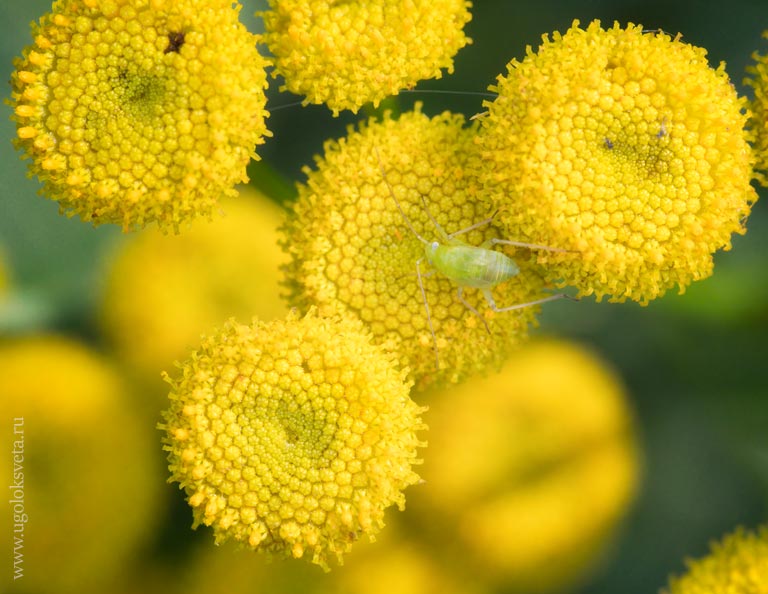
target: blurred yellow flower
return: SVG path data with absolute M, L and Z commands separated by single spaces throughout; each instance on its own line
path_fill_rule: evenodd
M 744 101 L 738 97 L 721 64 L 716 70 L 709 67 L 705 51 L 660 32 L 644 32 L 641 26 L 603 30 L 596 20 L 583 31 L 576 22 L 564 35 L 545 36 L 536 54 L 530 48 L 523 62 L 513 60 L 493 88 L 499 95 L 488 107 L 477 140 L 483 152 L 483 179 L 509 233 L 521 240 L 568 249 L 579 253 L 538 253 L 539 261 L 547 264 L 548 278 L 577 287 L 582 295 L 609 296 L 611 301 L 635 300 L 644 304 L 678 284 L 682 292 L 689 283 L 711 275 L 715 250 L 730 249 L 731 234 L 746 232 L 743 224 L 757 195 L 751 185 L 753 155 L 746 141 Z
M 4 296 L 8 290 L 9 280 L 9 274 L 5 252 L 0 247 L 0 298 Z
M 156 221 L 160 227 L 178 230 L 180 222 L 211 213 L 223 195 L 234 195 L 233 185 L 247 179 L 245 168 L 265 134 L 265 61 L 256 50 L 257 39 L 238 22 L 238 9 L 228 0 L 56 0 L 51 11 L 32 27 L 33 43 L 16 59 L 11 103 L 17 125 L 17 146 L 30 160 L 30 171 L 43 181 L 42 193 L 59 202 L 62 211 L 94 224 L 115 223 L 128 230 Z
M 285 82 L 282 88 L 306 96 L 305 103 L 326 103 L 336 116 L 340 110 L 349 109 L 355 112 L 364 104 L 372 101 L 376 107 L 383 98 L 415 85 L 420 79 L 441 78 L 443 68 L 453 73 L 453 55 L 472 41 L 463 34 L 463 27 L 471 18 L 467 0 L 375 0 L 338 2 L 329 0 L 270 0 L 271 10 L 262 13 L 266 31 L 264 38 L 275 58 L 275 74 L 283 75 Z
M 208 594 L 219 591 L 222 584 L 226 584 L 226 594 L 251 594 L 255 592 L 268 592 L 272 594 L 406 594 L 490 594 L 490 590 L 474 576 L 461 576 L 451 567 L 439 564 L 435 556 L 416 539 L 407 535 L 394 517 L 388 516 L 387 529 L 373 542 L 362 542 L 344 557 L 344 565 L 334 569 L 332 573 L 318 580 L 317 569 L 307 564 L 298 565 L 289 559 L 254 560 L 250 552 L 226 545 L 219 547 L 201 547 L 188 563 L 190 570 L 177 585 L 184 594 Z
M 129 238 L 116 254 L 108 272 L 101 314 L 101 327 L 120 357 L 147 378 L 159 378 L 160 372 L 185 355 L 199 340 L 201 334 L 232 316 L 247 319 L 255 315 L 264 320 L 282 317 L 288 310 L 279 297 L 280 263 L 286 259 L 278 246 L 278 227 L 282 218 L 282 210 L 255 189 L 243 186 L 237 199 L 222 201 L 223 215 L 212 222 L 198 220 L 189 231 L 179 236 L 169 236 L 152 229 Z
M 181 376 L 171 381 L 170 408 L 164 414 L 165 443 L 173 479 L 186 491 L 196 523 L 212 526 L 218 544 L 231 538 L 264 551 L 300 557 L 309 551 L 313 562 L 327 568 L 332 557 L 340 559 L 363 534 L 373 537 L 382 527 L 384 509 L 393 504 L 404 507 L 403 489 L 419 480 L 410 465 L 417 463 L 416 448 L 422 445 L 415 433 L 425 427 L 418 418 L 422 410 L 410 400 L 404 372 L 396 371 L 394 357 L 373 343 L 357 320 L 318 318 L 312 311 L 302 318 L 291 312 L 286 321 L 254 322 L 249 327 L 230 321 L 216 334 L 204 338 L 202 345 L 182 366 Z
M 756 176 L 762 185 L 768 186 L 768 55 L 761 55 L 756 51 L 753 55 L 756 64 L 747 68 L 750 76 L 745 82 L 754 88 L 754 100 L 750 103 L 751 112 L 750 125 L 753 136 L 757 172 Z M 763 37 L 768 38 L 768 30 L 763 33 Z
M 415 594 L 491 594 L 473 575 L 468 578 L 455 575 L 451 569 L 438 565 L 432 555 L 417 540 L 408 537 L 390 515 L 387 528 L 375 542 L 361 543 L 344 558 L 344 564 L 319 580 L 316 569 L 306 564 L 298 565 L 286 559 L 274 559 L 269 563 L 257 563 L 248 552 L 225 545 L 221 547 L 206 547 L 198 551 L 189 564 L 190 568 L 177 585 L 183 594 L 251 594 L 255 592 L 267 592 L 271 594 Z
M 739 529 L 712 545 L 710 554 L 704 558 L 687 562 L 688 570 L 685 575 L 670 580 L 669 588 L 663 594 L 768 594 L 768 526 L 763 526 L 754 533 Z
M 286 223 L 284 245 L 292 259 L 287 271 L 291 305 L 316 306 L 321 314 L 351 313 L 369 325 L 376 341 L 397 353 L 403 366 L 409 367 L 418 386 L 460 381 L 466 377 L 499 366 L 519 343 L 523 342 L 539 308 L 531 307 L 495 315 L 478 289 L 467 289 L 464 299 L 482 315 L 482 320 L 458 300 L 456 284 L 436 273 L 422 279 L 437 340 L 441 369 L 436 371 L 434 345 L 415 268 L 416 261 L 424 257 L 424 247 L 407 226 L 386 185 L 384 174 L 416 231 L 429 241 L 441 239 L 422 202 L 423 196 L 432 215 L 448 233 L 462 230 L 489 217 L 477 195 L 481 190 L 471 173 L 478 170 L 472 150 L 473 128 L 463 128 L 463 117 L 446 112 L 431 119 L 417 109 L 401 115 L 397 121 L 387 116 L 380 123 L 372 119 L 355 131 L 350 129 L 346 138 L 326 142 L 324 157 L 317 157 L 317 170 L 304 169 L 309 181 L 299 187 L 299 196 Z M 540 297 L 543 282 L 537 269 L 526 261 L 530 254 L 521 250 L 516 257 L 521 273 L 493 289 L 498 305 L 524 304 Z M 467 244 L 478 246 L 485 240 L 500 235 L 498 228 L 489 224 L 460 236 Z M 374 150 L 378 149 L 384 173 Z
M 535 342 L 520 350 L 496 376 L 473 380 L 451 391 L 434 393 L 427 418 L 430 425 L 430 445 L 422 473 L 427 484 L 409 499 L 410 516 L 419 522 L 423 531 L 448 558 L 463 559 L 470 574 L 479 575 L 510 592 L 549 592 L 564 588 L 585 574 L 599 558 L 605 541 L 633 498 L 638 476 L 638 457 L 623 389 L 610 371 L 591 354 L 574 345 L 560 342 Z
M 109 586 L 142 545 L 152 537 L 156 524 L 162 476 L 151 426 L 138 417 L 124 382 L 101 356 L 71 340 L 53 335 L 0 340 L 0 413 L 3 442 L 21 452 L 18 459 L 8 454 L 0 462 L 0 476 L 22 483 L 22 510 L 13 510 L 29 518 L 22 533 L 10 526 L 11 512 L 2 514 L 0 526 L 8 538 L 0 539 L 0 552 L 7 561 L 13 559 L 13 535 L 22 537 L 24 577 L 18 581 L 28 592 L 45 593 L 111 591 Z
M 332 590 L 333 594 L 488 594 L 493 591 L 483 585 L 483 581 L 476 576 L 461 577 L 452 571 L 454 567 L 439 564 L 430 553 L 432 552 L 413 539 L 409 540 L 402 538 L 397 540 L 370 547 L 366 555 L 358 558 L 338 576 L 338 582 Z

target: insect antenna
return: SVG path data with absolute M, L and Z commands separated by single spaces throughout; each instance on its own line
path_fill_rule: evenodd
M 436 228 L 440 234 L 443 240 L 447 242 L 450 240 L 450 236 L 446 232 L 433 216 L 430 211 L 427 204 L 425 197 L 421 194 L 421 199 L 423 207 L 430 220 Z
M 373 147 L 377 158 L 379 167 L 381 171 L 382 177 L 388 190 L 402 217 L 413 234 L 424 244 L 430 243 L 425 239 L 416 231 L 411 222 L 405 213 L 400 203 L 396 197 L 393 189 L 387 178 L 377 145 Z
M 436 369 L 440 370 L 439 353 L 437 343 L 437 339 L 431 317 L 429 305 L 423 283 L 423 277 L 420 266 L 422 261 L 422 257 L 415 263 L 417 279 L 423 302 L 426 313 L 428 326 L 433 340 L 433 346 L 435 355 Z M 411 231 L 422 243 L 426 244 L 430 243 L 417 232 L 402 208 L 386 175 L 380 155 L 378 147 L 374 145 L 374 149 L 382 176 L 390 194 L 404 220 Z

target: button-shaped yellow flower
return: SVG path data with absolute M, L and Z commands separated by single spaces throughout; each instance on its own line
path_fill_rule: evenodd
M 311 312 L 304 318 L 289 313 L 287 321 L 257 322 L 247 326 L 230 321 L 219 332 L 203 339 L 202 345 L 182 367 L 181 376 L 172 381 L 171 404 L 165 416 L 166 443 L 173 480 L 185 489 L 196 523 L 212 526 L 218 543 L 232 538 L 258 549 L 300 557 L 307 552 L 314 562 L 325 567 L 332 557 L 340 558 L 362 534 L 372 537 L 382 528 L 384 509 L 393 504 L 404 507 L 403 489 L 419 481 L 412 469 L 420 442 L 415 433 L 424 427 L 419 418 L 422 410 L 410 399 L 404 373 L 396 369 L 394 357 L 372 343 L 359 321 L 320 318 Z
M 582 295 L 609 296 L 611 301 L 630 299 L 646 303 L 678 284 L 681 291 L 693 281 L 711 275 L 714 251 L 731 248 L 731 234 L 745 232 L 743 224 L 757 195 L 751 185 L 753 155 L 746 141 L 744 104 L 729 81 L 722 64 L 715 70 L 708 65 L 705 51 L 659 32 L 644 33 L 641 26 L 603 30 L 596 20 L 584 30 L 575 22 L 565 35 L 555 34 L 520 62 L 513 60 L 494 88 L 499 97 L 488 103 L 478 140 L 484 156 L 484 181 L 510 234 L 527 241 L 570 249 L 578 253 L 547 254 L 549 278 L 577 287 Z
M 413 0 L 409 2 L 398 0 L 356 0 L 341 2 L 326 0 L 270 0 L 271 10 L 262 13 L 266 30 L 265 40 L 275 58 L 275 72 L 285 78 L 283 89 L 306 96 L 305 103 L 325 103 L 335 114 L 344 109 L 356 110 L 369 101 L 376 106 L 383 98 L 415 85 L 419 80 L 442 77 L 442 69 L 453 72 L 453 55 L 471 41 L 463 34 L 463 27 L 471 18 L 466 0 Z
M 234 194 L 233 185 L 246 179 L 245 167 L 265 134 L 265 61 L 255 49 L 257 39 L 238 22 L 238 11 L 229 0 L 58 0 L 32 29 L 34 41 L 15 62 L 16 70 L 12 75 L 12 104 L 17 125 L 17 145 L 30 160 L 30 171 L 43 181 L 42 193 L 59 202 L 62 211 L 96 224 L 117 223 L 127 230 L 153 222 L 177 230 L 181 222 L 200 215 L 208 216 L 223 195 Z
M 108 272 L 101 316 L 103 330 L 120 356 L 144 376 L 159 381 L 161 370 L 170 366 L 174 360 L 183 358 L 190 347 L 198 342 L 201 334 L 229 317 L 248 319 L 255 315 L 266 321 L 284 316 L 288 309 L 280 298 L 279 264 L 286 259 L 278 245 L 278 228 L 282 219 L 282 210 L 260 193 L 246 185 L 236 199 L 227 199 L 221 202 L 222 213 L 212 221 L 197 220 L 188 231 L 178 236 L 164 234 L 154 228 L 126 238 Z
M 753 137 L 756 160 L 757 177 L 763 186 L 768 186 L 768 54 L 762 55 L 756 52 L 753 56 L 755 64 L 747 68 L 750 76 L 745 82 L 754 88 L 754 98 L 750 105 L 751 113 L 750 124 Z M 768 30 L 763 33 L 764 37 L 768 38 Z
M 539 308 L 532 307 L 496 314 L 489 307 L 479 289 L 467 288 L 463 296 L 474 312 L 459 300 L 455 283 L 435 272 L 429 272 L 424 245 L 412 234 L 387 186 L 387 181 L 413 227 L 427 241 L 444 242 L 428 213 L 450 234 L 487 220 L 490 214 L 479 197 L 481 190 L 474 174 L 478 166 L 472 143 L 475 127 L 463 128 L 463 117 L 446 112 L 431 119 L 417 110 L 402 114 L 398 120 L 370 121 L 340 140 L 326 142 L 324 156 L 317 159 L 317 170 L 306 169 L 308 183 L 299 186 L 299 196 L 286 227 L 285 245 L 292 258 L 288 271 L 291 303 L 300 307 L 315 306 L 325 315 L 349 313 L 363 320 L 371 329 L 376 341 L 398 353 L 403 366 L 410 368 L 419 387 L 442 382 L 453 382 L 500 365 L 514 347 L 524 340 Z M 521 273 L 493 288 L 494 300 L 501 306 L 527 303 L 541 296 L 541 273 L 528 263 L 529 253 L 521 249 L 515 257 Z M 496 225 L 486 224 L 456 238 L 477 247 L 489 238 L 502 236 Z M 432 336 L 415 266 L 421 258 L 422 282 L 436 338 Z M 440 370 L 436 370 L 435 343 L 439 354 Z
M 663 594 L 763 594 L 768 592 L 768 526 L 763 526 L 753 533 L 740 529 L 725 537 L 719 542 L 713 544 L 709 555 L 701 559 L 689 561 L 687 573 L 680 577 L 671 579 L 669 587 Z

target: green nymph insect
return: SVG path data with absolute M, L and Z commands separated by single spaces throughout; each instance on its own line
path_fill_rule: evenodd
M 476 288 L 480 290 L 491 309 L 499 313 L 537 305 L 563 298 L 572 298 L 564 294 L 556 294 L 528 302 L 502 307 L 497 305 L 491 292 L 493 287 L 517 275 L 521 271 L 515 261 L 504 253 L 493 250 L 492 247 L 499 244 L 538 250 L 557 252 L 568 252 L 569 250 L 540 245 L 495 238 L 488 239 L 479 246 L 472 246 L 460 240 L 458 236 L 491 223 L 495 215 L 453 233 L 447 233 L 432 215 L 422 194 L 421 199 L 424 210 L 439 234 L 440 241 L 429 241 L 416 231 L 397 198 L 387 177 L 378 148 L 373 146 L 383 179 L 390 195 L 407 226 L 413 234 L 424 246 L 424 256 L 418 259 L 415 264 L 417 279 L 427 317 L 428 326 L 432 335 L 437 367 L 439 370 L 439 355 L 436 335 L 433 327 L 430 310 L 422 279 L 425 275 L 421 272 L 421 266 L 424 260 L 438 273 L 449 279 L 457 285 L 457 295 L 462 304 L 479 318 L 490 334 L 490 329 L 487 322 L 480 312 L 465 299 L 463 293 L 465 288 Z

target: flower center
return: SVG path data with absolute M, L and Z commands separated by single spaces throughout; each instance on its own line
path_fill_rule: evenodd
M 113 82 L 115 90 L 119 98 L 119 104 L 133 117 L 147 117 L 153 115 L 158 107 L 163 104 L 165 97 L 165 85 L 163 79 L 153 74 L 132 72 L 127 69 L 121 69 L 117 77 Z

